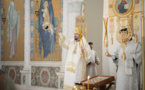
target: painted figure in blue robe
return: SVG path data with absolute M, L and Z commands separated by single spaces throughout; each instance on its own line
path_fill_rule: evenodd
M 54 14 L 51 0 L 41 0 L 41 2 L 39 12 L 39 30 L 38 28 L 39 35 L 40 41 L 39 39 L 39 43 L 40 55 L 42 52 L 42 48 L 44 52 L 44 56 L 43 56 L 44 58 L 48 56 L 48 54 L 53 52 L 54 51 L 55 51 L 56 33 L 57 32 L 53 29 L 57 26 L 55 26 L 54 18 Z

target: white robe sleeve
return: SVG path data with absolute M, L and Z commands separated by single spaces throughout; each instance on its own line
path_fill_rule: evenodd
M 135 49 L 135 54 L 132 55 L 133 58 L 135 62 L 138 66 L 137 68 L 138 80 L 139 86 L 139 90 L 142 90 L 142 51 L 141 44 L 139 43 L 137 43 L 136 50 Z
M 137 43 L 135 54 L 132 55 L 133 59 L 134 59 L 136 64 L 141 64 L 142 60 L 142 53 L 141 44 L 139 43 Z
M 119 48 L 121 47 L 118 47 L 115 53 L 115 55 L 112 55 L 113 62 L 117 65 L 118 65 L 119 53 Z
M 88 43 L 84 37 L 82 37 L 84 43 L 84 47 L 85 53 L 84 51 L 85 55 L 85 60 L 88 61 L 91 57 L 91 50 L 89 45 L 88 44 Z
M 126 54 L 126 56 L 127 56 L 135 61 L 136 64 L 140 65 L 142 61 L 142 54 L 141 43 L 140 45 L 139 41 L 135 47 L 135 51 L 132 53 Z
M 68 49 L 68 44 L 66 44 L 65 40 L 66 40 L 65 36 L 61 33 L 59 33 L 59 38 L 60 36 L 59 40 L 59 44 L 60 46 L 65 48 Z
M 91 59 L 89 59 L 86 64 L 89 65 L 91 63 Z

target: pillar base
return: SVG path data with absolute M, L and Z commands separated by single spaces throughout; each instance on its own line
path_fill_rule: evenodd
M 63 82 L 64 80 L 64 72 L 59 72 L 57 73 L 58 79 L 58 90 L 62 89 L 61 86 L 61 78 Z
M 22 70 L 20 71 L 21 75 L 21 85 L 27 87 L 31 86 L 31 71 L 29 70 Z

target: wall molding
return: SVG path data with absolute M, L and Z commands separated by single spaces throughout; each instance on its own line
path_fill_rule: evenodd
M 61 62 L 55 61 L 31 61 L 30 64 L 32 66 L 41 66 L 54 67 L 61 67 Z
M 24 61 L 1 61 L 1 65 L 5 65 L 14 66 L 23 66 L 24 65 Z
M 30 86 L 26 88 L 26 86 L 25 85 L 18 85 L 18 84 L 15 84 L 16 85 L 17 90 L 58 90 L 57 88 L 55 89 L 56 88 L 38 87 L 38 86 Z M 61 90 L 60 88 L 59 90 Z M 62 90 L 64 90 L 62 89 Z

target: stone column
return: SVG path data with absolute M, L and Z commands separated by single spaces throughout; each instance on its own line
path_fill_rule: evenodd
M 68 1 L 69 0 L 63 0 L 63 31 L 62 32 L 64 36 L 67 36 L 68 28 L 68 3 L 67 5 Z M 65 70 L 65 64 L 66 60 L 67 50 L 66 49 L 62 47 L 62 57 L 61 70 L 59 71 L 64 72 Z M 65 42 L 68 42 L 67 37 Z
M 24 85 L 26 89 L 27 87 L 28 89 L 28 85 L 29 87 L 31 83 L 31 79 L 30 74 L 31 76 L 30 69 L 30 0 L 25 0 L 25 16 L 24 14 L 25 18 L 24 33 L 24 67 L 22 71 L 20 71 L 21 73 L 21 85 Z
M 69 25 L 68 29 L 68 33 L 67 34 L 68 36 L 67 37 L 69 42 L 73 37 L 74 39 L 74 34 L 76 21 L 76 17 L 80 16 L 81 14 L 82 16 L 82 4 L 83 0 L 69 0 L 68 3 L 68 21 L 69 19 L 68 23 L 68 27 Z
M 29 65 L 30 61 L 30 24 L 31 26 L 30 19 L 30 0 L 25 0 L 25 20 L 24 33 L 24 70 L 26 70 L 30 69 Z

